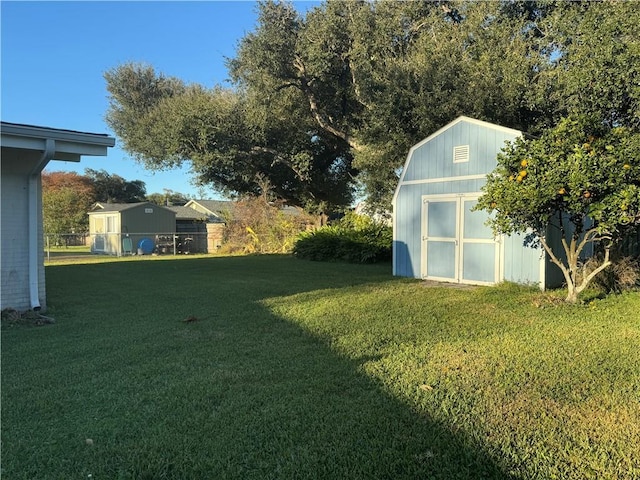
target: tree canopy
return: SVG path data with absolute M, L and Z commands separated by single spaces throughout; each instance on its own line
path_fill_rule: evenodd
M 44 232 L 48 234 L 59 235 L 74 233 L 83 234 L 88 232 L 88 224 L 87 213 L 95 200 L 95 193 L 94 186 L 89 178 L 73 172 L 50 172 L 44 171 L 42 175 L 42 184 L 43 224 Z
M 164 206 L 182 206 L 186 204 L 190 199 L 187 195 L 168 189 L 164 189 L 163 193 L 151 193 L 146 196 L 146 200 L 157 205 Z
M 362 186 L 372 205 L 387 207 L 409 147 L 461 114 L 539 135 L 571 114 L 593 114 L 610 125 L 638 129 L 640 93 L 640 12 L 631 2 L 554 2 L 550 1 L 440 2 L 329 1 L 302 16 L 289 2 L 259 1 L 257 27 L 240 40 L 235 57 L 227 60 L 232 88 L 189 84 L 157 72 L 149 65 L 123 64 L 105 73 L 111 103 L 106 118 L 128 152 L 150 169 L 163 169 L 189 162 L 200 184 L 210 184 L 228 194 L 260 194 L 260 182 L 266 179 L 279 198 L 311 210 L 350 204 L 358 186 Z
M 94 170 L 86 167 L 85 175 L 93 186 L 94 189 L 95 201 L 114 203 L 129 203 L 145 201 L 146 197 L 146 190 L 145 183 L 140 180 L 129 181 L 116 174 L 111 174 L 104 170 Z

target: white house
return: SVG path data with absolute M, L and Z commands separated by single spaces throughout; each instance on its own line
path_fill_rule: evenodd
M 0 185 L 1 223 L 1 251 L 0 268 L 1 272 L 0 309 L 11 308 L 18 310 L 46 310 L 46 297 L 44 267 L 41 185 L 41 172 L 51 160 L 79 162 L 82 156 L 107 156 L 107 148 L 115 146 L 115 139 L 107 135 L 11 123 L 2 121 L 0 125 L 1 139 L 1 181 Z

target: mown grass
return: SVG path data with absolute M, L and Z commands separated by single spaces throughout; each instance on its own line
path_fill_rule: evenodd
M 640 464 L 640 295 L 636 293 L 610 297 L 579 306 L 566 306 L 534 290 L 508 285 L 491 288 L 450 288 L 390 277 L 388 265 L 376 266 L 313 263 L 282 256 L 182 258 L 47 267 L 48 300 L 56 325 L 2 330 L 2 478 L 171 478 L 176 479 L 351 478 L 523 478 L 639 478 Z
M 131 262 L 148 261 L 191 258 L 190 259 L 212 258 L 219 255 L 215 254 L 199 254 L 181 255 L 175 256 L 171 254 L 157 255 L 158 254 L 142 255 L 130 255 L 118 257 L 113 255 L 99 254 L 94 254 L 87 250 L 66 250 L 63 248 L 58 250 L 44 253 L 44 262 L 45 266 L 60 265 L 85 264 L 110 263 L 117 262 Z
M 44 259 L 45 263 L 50 263 L 64 261 L 62 259 L 87 257 L 91 256 L 90 246 L 57 246 L 51 245 L 49 246 L 45 246 L 44 253 Z

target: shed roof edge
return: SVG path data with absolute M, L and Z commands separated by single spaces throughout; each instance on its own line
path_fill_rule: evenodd
M 402 172 L 392 198 L 392 207 L 395 215 L 395 208 L 399 191 L 403 183 L 405 174 L 410 160 L 414 151 L 418 148 L 427 143 L 447 130 L 462 122 L 466 122 L 500 131 L 518 136 L 523 135 L 523 132 L 518 130 L 469 117 L 462 115 L 442 127 L 424 139 L 412 146 L 409 150 L 403 167 Z

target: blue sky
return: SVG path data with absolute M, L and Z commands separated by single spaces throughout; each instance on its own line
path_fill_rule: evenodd
M 233 57 L 238 41 L 255 27 L 257 16 L 255 2 L 244 1 L 150 2 L 29 2 L 2 0 L 1 5 L 1 117 L 4 121 L 114 135 L 103 120 L 109 104 L 103 73 L 125 62 L 145 62 L 166 75 L 209 86 L 225 83 L 228 77 L 224 57 Z M 118 146 L 118 138 L 107 157 L 85 157 L 80 164 L 53 161 L 47 169 L 83 172 L 85 168 L 102 169 L 130 180 L 143 180 L 149 193 L 162 192 L 164 188 L 200 198 L 219 198 L 213 190 L 198 191 L 192 183 L 188 168 L 157 173 L 146 170 Z M 315 5 L 311 2 L 298 1 L 294 3 L 301 12 Z

